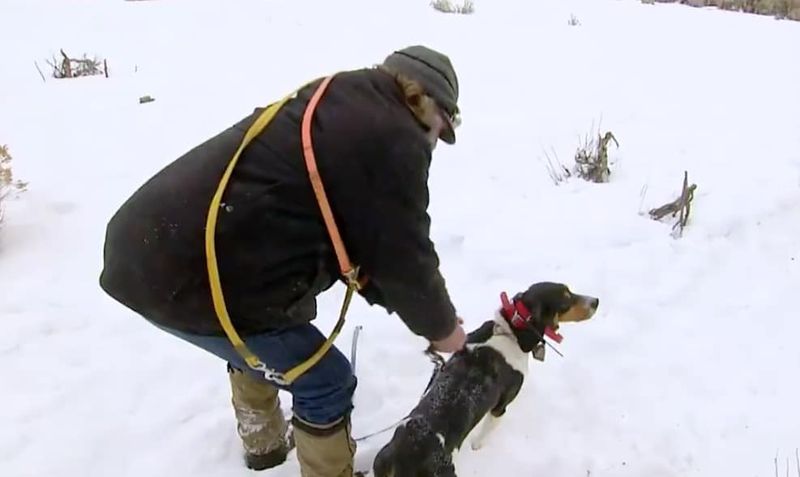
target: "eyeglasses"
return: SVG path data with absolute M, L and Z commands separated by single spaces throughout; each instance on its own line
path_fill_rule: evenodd
M 441 113 L 443 117 L 448 123 L 453 130 L 457 129 L 461 124 L 462 121 L 460 113 L 457 111 L 449 113 L 440 108 Z

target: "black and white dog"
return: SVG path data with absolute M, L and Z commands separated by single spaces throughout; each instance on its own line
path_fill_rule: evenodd
M 541 361 L 543 357 L 544 336 L 549 336 L 560 342 L 560 337 L 556 332 L 560 323 L 584 321 L 593 316 L 599 304 L 598 298 L 572 293 L 564 284 L 543 282 L 534 284 L 526 291 L 515 295 L 512 303 L 503 293 L 503 305 L 493 318 L 469 334 L 466 347 L 452 355 L 435 376 L 418 404 L 395 431 L 391 440 L 377 454 L 373 466 L 375 477 L 456 477 L 452 456 L 475 427 L 485 417 L 484 423 L 471 442 L 471 448 L 478 450 L 521 388 L 528 369 L 529 352 Z

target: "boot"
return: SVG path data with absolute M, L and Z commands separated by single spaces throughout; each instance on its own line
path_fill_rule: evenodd
M 356 449 L 356 444 L 351 435 L 350 418 L 344 418 L 339 423 L 325 428 L 321 428 L 304 422 L 296 417 L 293 420 L 294 434 L 297 450 L 297 456 L 300 466 L 302 477 L 353 477 L 353 462 Z
M 248 468 L 255 470 L 263 470 L 277 466 L 284 462 L 293 445 L 292 440 L 287 434 L 288 425 L 282 413 L 278 396 L 278 389 L 266 381 L 252 376 L 229 365 L 228 370 L 232 393 L 232 403 L 237 423 L 237 431 L 243 443 L 245 454 L 245 462 Z

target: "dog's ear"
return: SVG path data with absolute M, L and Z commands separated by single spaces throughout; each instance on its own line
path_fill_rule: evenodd
M 493 336 L 494 332 L 494 321 L 490 320 L 485 322 L 478 328 L 474 330 L 467 335 L 467 343 L 471 344 L 476 343 L 484 343 L 488 341 Z
M 532 328 L 527 328 L 522 330 L 518 330 L 515 334 L 516 334 L 517 341 L 520 348 L 524 353 L 528 353 L 533 351 L 541 339 L 541 335 Z

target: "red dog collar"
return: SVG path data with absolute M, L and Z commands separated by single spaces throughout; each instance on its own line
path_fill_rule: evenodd
M 509 320 L 512 326 L 517 329 L 521 329 L 526 327 L 530 321 L 531 317 L 531 313 L 521 300 L 515 300 L 512 304 L 505 292 L 501 292 L 501 313 L 505 318 Z M 559 334 L 548 325 L 544 331 L 546 336 L 558 343 L 562 343 L 563 336 Z

